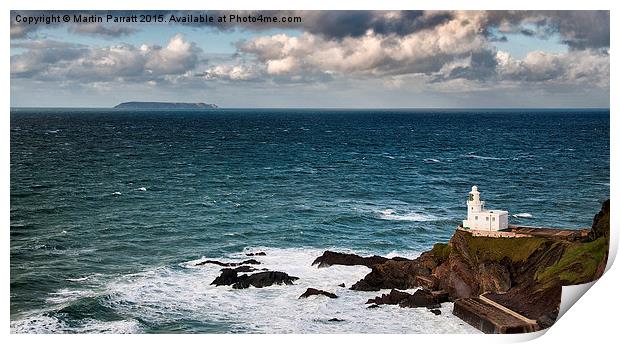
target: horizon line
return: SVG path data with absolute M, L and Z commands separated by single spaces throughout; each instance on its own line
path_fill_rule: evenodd
M 221 107 L 210 109 L 173 109 L 172 110 L 201 111 L 210 110 L 214 111 L 221 110 L 237 110 L 260 109 L 289 109 L 302 110 L 306 109 L 311 110 L 512 110 L 516 109 L 547 110 L 610 110 L 610 106 L 606 107 Z M 91 107 L 77 106 L 10 106 L 10 109 L 95 109 L 112 110 L 125 111 L 129 109 L 116 109 L 113 107 L 95 106 Z M 171 110 L 171 109 L 148 109 L 130 109 L 133 110 Z

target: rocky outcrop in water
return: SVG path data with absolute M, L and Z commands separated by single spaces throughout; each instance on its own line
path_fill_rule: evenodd
M 246 253 L 246 256 L 266 256 L 266 253 L 261 251 L 257 252 L 254 252 Z
M 373 299 L 369 299 L 365 304 L 370 304 L 383 305 L 381 304 L 398 305 L 401 307 L 414 308 L 418 307 L 435 308 L 439 308 L 441 302 L 447 301 L 447 295 L 433 293 L 430 291 L 423 289 L 419 289 L 413 294 L 392 289 L 389 294 L 384 294 Z
M 301 298 L 306 298 L 313 295 L 322 295 L 326 296 L 330 298 L 335 298 L 339 297 L 336 294 L 329 292 L 313 288 L 308 288 L 303 294 L 298 297 Z
M 215 260 L 207 260 L 196 263 L 195 266 L 199 266 L 209 264 L 213 264 L 225 267 L 232 267 L 250 264 L 256 265 L 261 264 L 260 262 L 254 259 L 250 259 L 238 263 L 232 262 L 228 262 L 226 263 Z
M 391 259 L 379 256 L 364 257 L 354 254 L 341 253 L 330 251 L 325 251 L 322 255 L 313 261 L 312 265 L 318 265 L 318 268 L 328 267 L 332 265 L 343 265 L 347 266 L 362 265 L 371 268 L 376 265 L 384 263 L 388 261 L 407 261 L 409 259 L 397 257 Z
M 211 284 L 216 286 L 227 285 L 231 285 L 235 289 L 244 289 L 252 286 L 259 288 L 270 286 L 275 284 L 279 285 L 283 284 L 292 285 L 294 281 L 299 279 L 298 277 L 290 276 L 284 272 L 272 271 L 266 271 L 255 273 L 251 275 L 243 274 L 240 277 L 235 269 L 222 269 L 221 273 Z

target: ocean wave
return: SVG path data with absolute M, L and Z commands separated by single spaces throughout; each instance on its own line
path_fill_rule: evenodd
M 436 221 L 440 219 L 434 215 L 425 214 L 414 212 L 410 212 L 402 214 L 397 214 L 396 210 L 390 209 L 387 209 L 379 211 L 379 218 L 384 220 L 397 221 L 425 222 L 432 221 Z
M 428 158 L 424 159 L 424 162 L 429 163 L 437 163 L 441 162 L 440 160 L 432 158 Z
M 471 158 L 483 160 L 495 160 L 499 161 L 502 160 L 506 160 L 508 159 L 504 158 L 489 156 L 484 156 L 472 154 L 467 153 L 469 154 L 463 155 L 462 156 L 462 157 L 469 158 Z
M 516 218 L 533 218 L 533 215 L 529 213 L 519 213 L 511 215 Z
M 237 290 L 229 286 L 217 287 L 209 284 L 220 272 L 221 266 L 208 264 L 190 269 L 184 268 L 206 258 L 184 262 L 179 266 L 161 267 L 119 277 L 107 282 L 100 288 L 106 296 L 97 298 L 104 306 L 125 319 L 118 321 L 106 321 L 88 318 L 79 320 L 79 325 L 72 325 L 56 318 L 37 315 L 11 322 L 11 332 L 45 333 L 68 332 L 105 332 L 128 333 L 144 332 L 137 322 L 157 328 L 176 322 L 221 324 L 223 332 L 265 333 L 477 333 L 475 329 L 450 313 L 450 303 L 444 305 L 443 315 L 436 316 L 424 308 L 401 308 L 397 306 L 386 306 L 367 311 L 366 299 L 389 291 L 385 290 L 376 293 L 353 291 L 348 288 L 371 271 L 365 266 L 335 266 L 320 269 L 310 264 L 325 250 L 316 248 L 270 248 L 260 247 L 247 249 L 222 257 L 209 258 L 226 260 L 247 258 L 246 252 L 265 251 L 267 256 L 253 256 L 262 263 L 258 267 L 276 271 L 281 271 L 300 278 L 291 286 L 275 286 Z M 316 297 L 297 299 L 309 286 L 337 293 L 338 299 Z M 389 255 L 414 257 L 412 252 L 390 252 Z M 326 321 L 335 317 L 345 320 L 337 323 Z M 338 287 L 345 282 L 346 288 Z M 357 252 L 366 255 L 372 252 Z

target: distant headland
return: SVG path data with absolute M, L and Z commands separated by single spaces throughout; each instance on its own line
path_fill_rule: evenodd
M 117 109 L 144 109 L 148 110 L 157 109 L 216 109 L 219 107 L 215 104 L 199 103 L 192 103 L 170 102 L 145 102 L 133 101 L 131 102 L 124 102 L 117 105 L 112 108 Z

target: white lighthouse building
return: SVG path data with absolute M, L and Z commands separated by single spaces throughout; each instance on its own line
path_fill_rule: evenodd
M 485 210 L 485 202 L 480 200 L 480 194 L 478 191 L 477 186 L 472 186 L 467 203 L 467 219 L 463 221 L 463 228 L 473 230 L 500 231 L 508 228 L 508 212 L 503 210 Z

